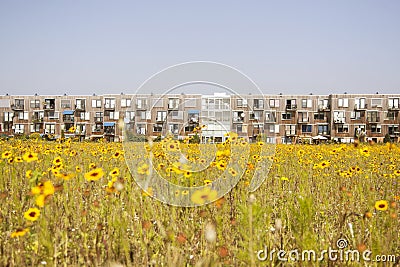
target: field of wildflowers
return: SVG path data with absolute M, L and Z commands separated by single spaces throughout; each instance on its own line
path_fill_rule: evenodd
M 126 151 L 121 143 L 93 142 L 75 142 L 71 139 L 61 142 L 51 142 L 33 139 L 0 141 L 1 152 L 0 167 L 0 266 L 36 266 L 41 265 L 80 266 L 84 265 L 105 266 L 161 266 L 218 266 L 233 265 L 237 266 L 280 265 L 280 261 L 258 262 L 257 251 L 266 248 L 271 249 L 300 250 L 313 249 L 317 251 L 335 246 L 339 238 L 347 239 L 348 247 L 362 252 L 368 248 L 375 255 L 400 255 L 400 221 L 399 217 L 400 191 L 400 146 L 395 144 L 303 145 L 277 145 L 275 154 L 264 158 L 257 154 L 263 143 L 249 144 L 250 157 L 240 162 L 238 167 L 230 167 L 228 144 L 223 144 L 218 147 L 174 141 L 149 144 L 146 150 L 155 156 L 153 165 L 175 183 L 186 186 L 211 185 L 214 177 L 227 168 L 232 177 L 243 175 L 235 188 L 220 199 L 211 187 L 191 192 L 179 191 L 170 193 L 177 198 L 184 198 L 199 205 L 212 201 L 209 205 L 194 207 L 181 207 L 168 205 L 151 198 L 154 193 L 150 186 L 145 192 L 138 186 L 129 171 L 125 161 Z M 212 166 L 201 173 L 182 170 L 173 158 L 175 151 L 185 151 L 189 159 Z M 264 183 L 253 193 L 247 192 L 253 175 L 265 160 L 272 163 Z M 131 173 L 138 176 L 147 174 L 150 167 L 144 161 Z M 146 157 L 142 152 L 129 156 Z M 289 261 L 284 264 L 299 264 Z

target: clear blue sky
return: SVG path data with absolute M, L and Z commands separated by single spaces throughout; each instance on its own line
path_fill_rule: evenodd
M 306 93 L 322 94 L 347 92 L 352 93 L 400 93 L 400 1 L 343 0 L 287 1 L 109 1 L 97 0 L 67 1 L 38 1 L 0 0 L 0 94 L 74 94 L 133 93 L 140 84 L 153 74 L 170 65 L 195 60 L 215 61 L 230 65 L 242 71 L 254 80 L 265 93 L 301 94 Z

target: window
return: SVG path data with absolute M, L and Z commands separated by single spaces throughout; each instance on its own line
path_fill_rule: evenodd
M 318 125 L 318 134 L 323 135 L 327 135 L 329 133 L 329 129 L 328 125 Z
M 59 119 L 59 112 L 57 111 L 48 111 L 48 118 L 51 119 Z
M 287 99 L 286 102 L 286 108 L 289 109 L 295 109 L 297 108 L 296 99 Z
M 101 106 L 101 100 L 99 99 L 92 99 L 92 108 L 101 108 L 102 104 Z
M 4 112 L 4 121 L 7 122 L 11 122 L 13 119 L 14 113 L 12 112 Z
M 153 128 L 153 132 L 162 132 L 163 126 L 162 124 L 154 124 Z
M 137 99 L 137 108 L 141 109 L 146 108 L 147 104 L 147 100 L 145 99 Z
M 15 124 L 14 128 L 14 132 L 17 134 L 23 134 L 24 132 L 24 126 L 26 125 L 22 124 Z
M 169 98 L 168 101 L 168 108 L 171 109 L 177 109 L 179 106 L 179 98 Z
M 285 134 L 288 135 L 295 135 L 296 131 L 295 132 L 296 125 L 285 125 Z
M 85 99 L 76 99 L 76 109 L 83 109 L 84 111 L 85 107 Z
M 322 112 L 317 112 L 315 113 L 314 114 L 314 120 L 324 120 L 325 118 L 325 114 Z
M 137 124 L 137 134 L 140 134 L 145 135 L 146 133 L 146 124 Z
M 338 107 L 348 107 L 349 105 L 349 103 L 348 98 L 339 98 L 338 101 Z
M 366 99 L 364 98 L 356 98 L 355 101 L 355 108 L 358 109 L 366 109 L 367 107 L 366 103 Z
M 112 120 L 118 120 L 119 118 L 119 112 L 118 111 L 116 112 L 110 112 L 109 115 L 109 119 Z
M 291 118 L 291 113 L 282 113 L 282 120 L 290 120 Z
M 45 134 L 55 134 L 55 124 L 46 124 L 45 127 Z
M 389 108 L 397 108 L 395 109 L 399 108 L 399 98 L 389 98 L 388 100 L 388 104 Z
M 268 124 L 266 129 L 271 133 L 279 133 L 279 125 L 270 124 L 269 126 Z
M 40 100 L 36 99 L 38 100 L 31 100 L 30 103 L 30 108 L 40 108 Z
M 371 125 L 371 126 L 370 130 L 371 128 L 371 133 L 381 133 L 381 125 Z
M 263 109 L 264 107 L 264 100 L 262 99 L 254 99 L 254 108 L 259 109 Z
M 243 107 L 247 106 L 247 99 L 245 99 L 239 98 L 241 99 L 237 99 L 237 107 Z
M 320 110 L 324 110 L 329 108 L 329 99 L 319 99 L 318 102 L 318 107 Z
M 167 112 L 165 111 L 157 111 L 157 114 L 156 121 L 165 121 L 167 117 Z
M 334 122 L 337 123 L 344 123 L 345 121 L 345 112 L 343 111 L 334 111 Z
M 266 111 L 265 114 L 265 121 L 268 122 L 275 122 L 275 112 L 271 111 Z
M 15 99 L 15 108 L 22 109 L 24 109 L 24 99 Z
M 269 102 L 269 106 L 272 107 L 279 107 L 279 99 L 270 99 Z
M 169 130 L 172 134 L 178 134 L 179 132 L 179 125 L 177 124 L 170 124 L 169 126 L 168 124 Z
M 399 126 L 397 125 L 389 125 L 388 127 L 388 131 L 389 135 L 394 135 L 399 133 Z
M 354 120 L 360 120 L 362 117 L 362 113 L 359 111 L 352 111 L 351 114 L 351 119 Z
M 134 121 L 135 116 L 135 112 L 133 111 L 126 111 L 125 114 L 125 119 L 128 119 L 130 121 Z
M 105 98 L 104 105 L 105 108 L 108 109 L 114 109 L 115 107 L 115 99 L 113 98 Z
M 303 99 L 302 98 L 301 103 L 302 108 L 312 108 L 312 99 Z
M 342 124 L 338 124 L 340 125 L 337 125 L 337 132 L 340 133 L 348 133 L 349 131 L 349 125 Z
M 30 127 L 30 131 L 31 133 L 36 132 L 40 132 L 41 128 L 39 127 L 42 125 L 38 124 L 31 124 Z
M 67 99 L 63 99 L 62 101 L 61 99 L 61 108 L 64 109 L 68 109 L 66 108 L 70 109 L 71 107 L 71 100 Z
M 302 132 L 305 133 L 311 133 L 312 131 L 312 125 L 302 125 Z
M 382 99 L 371 99 L 371 107 L 374 108 L 378 107 L 382 107 Z
M 233 122 L 242 122 L 244 121 L 245 113 L 242 111 L 234 111 L 233 114 Z
M 299 112 L 298 115 L 298 121 L 301 122 L 307 122 L 309 121 L 308 114 L 307 112 Z
M 395 120 L 396 118 L 396 112 L 394 111 L 387 111 L 389 112 L 385 112 L 385 119 L 388 120 Z
M 94 118 L 95 122 L 102 122 L 103 120 L 103 112 L 95 112 L 95 116 Z
M 121 107 L 131 107 L 131 99 L 121 99 Z
M 29 118 L 29 114 L 26 110 L 26 112 L 18 112 L 17 115 L 19 120 L 28 120 Z
M 367 121 L 370 122 L 379 122 L 380 120 L 379 114 L 378 111 L 368 111 L 367 114 Z
M 80 115 L 80 119 L 83 120 L 90 120 L 90 112 L 81 112 Z
M 251 111 L 249 115 L 250 115 L 250 120 L 262 120 L 262 111 Z
M 359 124 L 361 125 L 354 125 L 355 133 L 359 135 L 359 134 L 364 133 L 365 133 L 366 129 L 365 125 L 363 124 Z

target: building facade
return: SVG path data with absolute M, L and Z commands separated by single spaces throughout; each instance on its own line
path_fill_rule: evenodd
M 205 125 L 200 133 L 202 142 L 220 142 L 226 139 L 225 133 L 232 131 L 250 141 L 254 141 L 261 134 L 266 137 L 268 142 L 285 143 L 305 142 L 317 137 L 344 143 L 352 142 L 356 137 L 381 142 L 388 137 L 394 142 L 400 142 L 399 126 L 400 94 L 390 94 L 357 95 L 351 94 L 312 95 L 230 95 L 223 93 L 216 93 L 212 95 L 188 94 L 164 95 L 130 95 L 54 96 L 14 96 L 8 95 L 0 96 L 0 135 L 5 136 L 28 135 L 35 133 L 69 137 L 75 136 L 82 140 L 104 138 L 110 141 L 121 141 L 123 137 L 122 128 L 126 127 L 133 135 L 153 137 L 164 136 L 170 133 L 179 138 L 196 134 L 196 129 Z

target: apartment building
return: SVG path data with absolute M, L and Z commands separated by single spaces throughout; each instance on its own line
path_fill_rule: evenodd
M 250 141 L 255 141 L 258 135 L 263 134 L 268 142 L 283 143 L 307 142 L 316 137 L 345 143 L 353 141 L 355 137 L 382 143 L 386 134 L 392 141 L 399 142 L 400 134 L 399 104 L 400 94 L 380 94 L 366 95 L 344 94 L 318 95 L 231 95 L 224 93 L 214 93 L 213 95 L 181 94 L 170 95 L 129 95 L 51 96 L 14 96 L 8 95 L 0 96 L 0 136 L 28 135 L 34 133 L 49 134 L 59 137 L 62 133 L 67 137 L 75 136 L 82 140 L 104 138 L 109 141 L 119 141 L 123 140 L 122 125 L 133 135 L 157 137 L 172 134 L 179 139 L 195 134 L 196 127 L 205 126 L 200 134 L 202 142 L 223 142 L 226 138 L 225 133 L 233 131 Z

